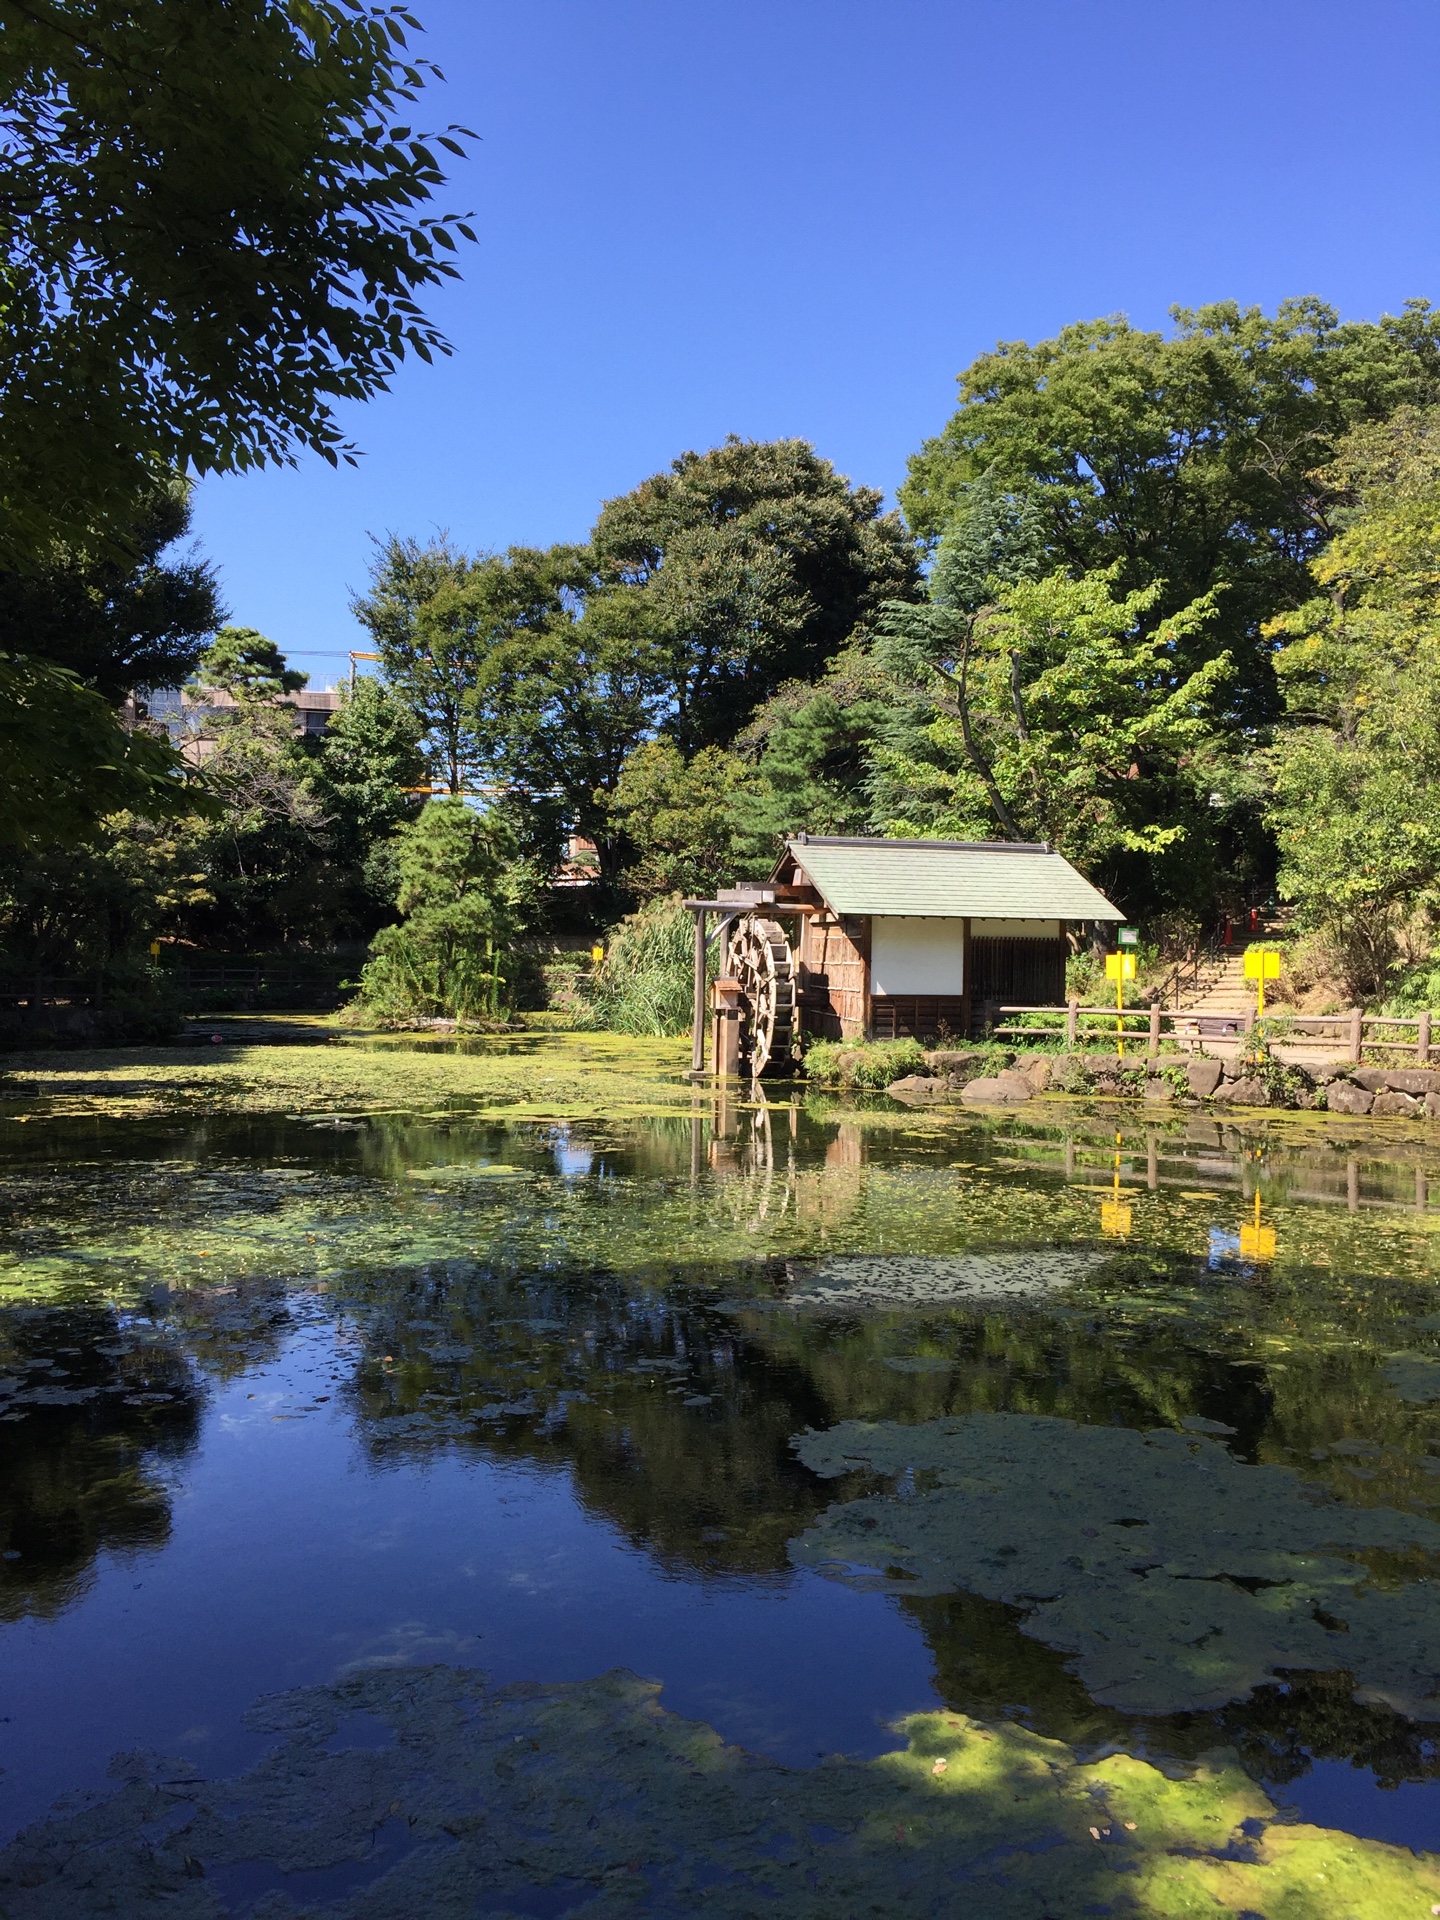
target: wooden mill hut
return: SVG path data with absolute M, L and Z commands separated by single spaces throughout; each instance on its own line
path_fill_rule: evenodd
M 1059 1005 L 1065 1000 L 1065 964 L 1072 947 L 1066 933 L 1121 921 L 1124 916 L 1056 851 L 1044 844 L 800 836 L 789 841 L 771 882 L 777 910 L 799 907 L 795 939 L 801 1031 L 826 1038 L 925 1036 L 945 1030 L 960 1036 L 979 1031 L 1001 1004 Z
M 789 841 L 769 883 L 723 890 L 716 900 L 686 902 L 697 914 L 696 964 L 697 1066 L 704 1059 L 700 1033 L 706 917 L 714 911 L 728 933 L 719 996 L 744 1014 L 761 1059 L 777 1058 L 806 1036 L 839 1039 L 975 1034 L 993 1022 L 1000 1005 L 1062 1005 L 1071 935 L 1119 922 L 1123 915 L 1052 848 L 1044 844 L 835 837 L 801 834 Z

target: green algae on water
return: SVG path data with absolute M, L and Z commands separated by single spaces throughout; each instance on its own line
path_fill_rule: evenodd
M 901 1477 L 898 1492 L 840 1503 L 791 1545 L 791 1560 L 860 1587 L 922 1596 L 967 1591 L 1025 1609 L 1024 1632 L 1075 1657 L 1075 1670 L 1095 1700 L 1130 1712 L 1157 1714 L 1214 1708 L 1239 1700 L 1284 1670 L 1349 1671 L 1361 1701 L 1381 1702 L 1415 1719 L 1440 1720 L 1440 1581 L 1424 1577 L 1389 1586 L 1374 1581 L 1364 1556 L 1440 1556 L 1440 1525 L 1423 1516 L 1340 1504 L 1284 1467 L 1242 1464 L 1214 1440 L 1188 1433 L 1087 1426 L 1052 1417 L 980 1413 L 912 1426 L 850 1421 L 793 1442 L 801 1461 L 824 1477 L 862 1470 Z
M 258 1703 L 249 1724 L 280 1742 L 245 1776 L 206 1782 L 190 1762 L 137 1752 L 115 1760 L 116 1791 L 74 1796 L 0 1853 L 0 1898 L 8 1920 L 213 1920 L 263 1889 L 263 1913 L 312 1912 L 310 1886 L 327 1876 L 326 1920 L 456 1920 L 547 1911 L 600 1920 L 642 1912 L 819 1920 L 863 1912 L 874 1920 L 1019 1920 L 1261 1913 L 1291 1920 L 1394 1920 L 1440 1903 L 1440 1860 L 1283 1819 L 1223 1750 L 1177 1780 L 1123 1753 L 1086 1763 L 1070 1748 L 1014 1725 L 928 1712 L 901 1722 L 905 1748 L 864 1764 L 837 1755 L 810 1770 L 790 1769 L 726 1744 L 711 1728 L 663 1710 L 658 1687 L 620 1669 L 583 1683 L 491 1687 L 482 1674 L 446 1667 L 372 1670 Z

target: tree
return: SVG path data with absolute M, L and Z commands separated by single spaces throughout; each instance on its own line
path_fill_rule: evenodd
M 391 534 L 377 544 L 369 594 L 352 597 L 352 610 L 377 647 L 384 680 L 415 718 L 436 771 L 453 795 L 461 793 L 482 762 L 472 729 L 471 697 L 477 687 L 484 646 L 457 600 L 470 576 L 472 562 L 442 538 L 426 546 L 411 538 Z
M 200 658 L 198 685 L 225 691 L 238 700 L 275 702 L 285 693 L 296 692 L 308 684 L 308 674 L 289 668 L 278 645 L 254 629 L 232 625 L 223 627 Z M 293 729 L 293 718 L 287 714 L 285 723 Z
M 1183 663 L 1197 635 L 1215 616 L 1208 596 L 1150 627 L 1158 585 L 1115 595 L 1118 566 L 1074 580 L 1060 572 L 1003 588 L 992 606 L 975 614 L 940 606 L 893 609 L 882 653 L 903 683 L 929 672 L 934 707 L 920 744 L 881 743 L 874 754 L 882 776 L 876 803 L 889 811 L 888 833 L 1045 841 L 1107 880 L 1128 875 L 1127 898 L 1162 892 L 1153 869 L 1203 839 L 1211 769 L 1222 733 L 1215 706 L 1231 670 L 1223 653 L 1191 671 Z
M 412 58 L 405 43 L 416 24 L 403 6 L 354 0 L 97 0 L 0 0 L 0 131 L 9 186 L 0 202 L 6 296 L 0 344 L 0 556 L 9 567 L 43 561 L 55 543 L 88 550 L 98 537 L 118 542 L 160 471 L 238 471 L 292 459 L 304 447 L 331 461 L 354 458 L 335 420 L 335 407 L 382 391 L 404 355 L 449 351 L 417 305 L 416 293 L 455 274 L 456 235 L 474 238 L 463 222 L 423 210 L 444 178 L 431 145 L 402 124 L 433 66 Z M 453 128 L 434 144 L 461 153 Z
M 548 556 L 517 548 L 471 582 L 485 607 L 492 646 L 471 705 L 493 777 L 530 813 L 532 842 L 539 851 L 548 824 L 553 834 L 561 826 L 595 840 L 601 880 L 612 887 L 627 854 L 614 803 L 628 757 L 654 733 L 668 706 L 663 657 L 651 637 L 650 613 L 637 589 L 621 587 L 596 592 L 591 557 L 583 550 L 556 548 Z M 551 603 L 545 612 L 540 588 L 547 585 Z
M 1227 302 L 1174 312 L 1175 334 L 1141 331 L 1114 317 L 1066 327 L 1053 341 L 1002 343 L 960 374 L 961 405 L 946 428 L 914 457 L 900 498 L 912 529 L 928 539 L 947 533 L 957 602 L 977 606 L 992 596 L 989 585 L 1063 569 L 1075 578 L 1116 565 L 1122 593 L 1163 582 L 1146 618 L 1154 625 L 1213 590 L 1218 612 L 1184 642 L 1189 667 L 1228 652 L 1235 668 L 1228 695 L 1238 724 L 1253 726 L 1273 721 L 1278 705 L 1263 621 L 1309 597 L 1307 563 L 1333 532 L 1326 488 L 1313 477 L 1349 424 L 1388 416 L 1400 404 L 1440 399 L 1440 318 L 1421 300 L 1376 323 L 1342 323 L 1316 299 L 1283 303 L 1274 317 Z
M 360 1002 L 383 1016 L 470 1016 L 497 1012 L 508 988 L 506 950 L 520 927 L 523 904 L 533 890 L 533 877 L 515 862 L 515 846 L 502 819 L 475 811 L 460 797 L 429 800 L 416 820 L 401 830 L 397 852 L 399 924 L 380 929 L 361 978 Z
M 687 763 L 672 740 L 662 737 L 641 744 L 625 760 L 613 795 L 612 811 L 636 851 L 623 876 L 626 884 L 642 902 L 674 894 L 709 897 L 714 887 L 734 881 L 734 793 L 746 769 L 734 755 L 715 747 L 701 748 Z
M 1322 479 L 1342 500 L 1343 529 L 1310 568 L 1319 594 L 1269 624 L 1287 716 L 1266 759 L 1272 782 L 1269 816 L 1280 846 L 1279 892 L 1295 904 L 1300 926 L 1319 935 L 1352 994 L 1360 1000 L 1382 992 L 1405 960 L 1429 945 L 1440 896 L 1440 409 L 1402 409 L 1388 423 L 1362 426 L 1345 439 Z
M 736 752 L 746 764 L 745 776 L 735 783 L 731 808 L 737 858 L 744 877 L 761 878 L 770 871 L 786 837 L 801 831 L 824 834 L 863 834 L 871 831 L 874 748 L 907 695 L 880 670 L 870 651 L 856 647 L 841 654 L 817 682 L 784 687 L 762 707 L 736 741 Z
M 114 702 L 138 690 L 177 687 L 195 666 L 204 643 L 222 623 L 216 583 L 208 565 L 193 558 L 163 559 L 164 551 L 188 532 L 190 518 L 189 489 L 177 479 L 151 490 L 115 547 L 55 548 L 26 570 L 0 573 L 0 649 L 37 657 L 67 668 Z
M 643 590 L 649 632 L 663 646 L 668 684 L 665 729 L 687 755 L 702 745 L 729 743 L 760 704 L 787 682 L 812 679 L 885 600 L 918 594 L 917 557 L 897 514 L 882 514 L 880 493 L 848 483 L 804 441 L 748 442 L 734 436 L 706 454 L 689 452 L 627 494 L 605 503 L 592 536 L 601 580 Z
M 418 726 L 408 708 L 378 678 L 359 679 L 313 745 L 308 780 L 327 816 L 337 854 L 361 866 L 375 847 L 417 814 L 421 804 L 418 790 L 427 779 Z

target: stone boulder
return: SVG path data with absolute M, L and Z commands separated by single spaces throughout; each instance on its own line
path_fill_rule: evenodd
M 1271 1096 L 1265 1082 L 1257 1076 L 1248 1076 L 1236 1080 L 1223 1082 L 1215 1091 L 1213 1097 L 1215 1101 L 1227 1104 L 1261 1107 L 1271 1105 Z
M 1422 1068 L 1388 1069 L 1384 1075 L 1386 1089 L 1422 1098 L 1433 1093 L 1440 1093 L 1440 1071 Z
M 1349 1080 L 1337 1078 L 1327 1086 L 1325 1098 L 1328 1111 L 1349 1115 L 1369 1114 L 1374 1102 L 1374 1094 Z
M 1033 1090 L 1024 1076 L 1007 1069 L 998 1076 L 982 1077 L 972 1080 L 964 1087 L 962 1097 L 966 1102 L 1012 1104 L 1020 1103 L 1033 1097 Z
M 1425 1095 L 1424 1106 L 1425 1117 L 1429 1119 L 1440 1119 L 1440 1092 L 1433 1092 Z
M 1168 1103 L 1174 1100 L 1174 1091 L 1168 1082 L 1161 1078 L 1156 1077 L 1145 1080 L 1144 1097 L 1147 1102 Z
M 1370 1066 L 1355 1066 L 1348 1069 L 1348 1076 L 1354 1083 L 1372 1094 L 1376 1094 L 1386 1089 L 1388 1082 L 1387 1070 Z
M 1051 1084 L 1053 1070 L 1051 1061 L 1042 1055 L 1021 1056 L 1015 1063 L 1013 1071 L 1024 1078 L 1034 1094 L 1044 1093 Z
M 1212 1097 L 1220 1084 L 1223 1073 L 1223 1064 L 1220 1060 L 1201 1056 L 1191 1059 L 1187 1065 L 1187 1082 L 1192 1095 L 1202 1098 Z
M 1376 1117 L 1411 1117 L 1423 1111 L 1423 1101 L 1406 1092 L 1388 1088 L 1376 1094 L 1371 1111 Z
M 933 1100 L 942 1096 L 947 1090 L 947 1082 L 934 1077 L 916 1074 L 903 1077 L 887 1086 L 885 1092 L 891 1097 L 906 1101 Z
M 981 1069 L 994 1063 L 997 1057 L 994 1052 L 975 1049 L 927 1049 L 924 1056 L 927 1066 L 937 1074 L 948 1077 L 959 1075 L 963 1080 L 971 1078 Z M 1011 1064 L 1012 1056 L 1007 1053 L 999 1056 L 1007 1066 Z

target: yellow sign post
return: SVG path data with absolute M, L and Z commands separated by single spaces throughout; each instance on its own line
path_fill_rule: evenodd
M 1281 971 L 1281 953 L 1275 948 L 1252 946 L 1246 950 L 1243 959 L 1244 978 L 1256 981 L 1257 993 L 1257 1019 L 1264 1016 L 1264 984 L 1267 979 L 1277 979 Z
M 1117 1017 L 1117 1055 L 1122 1059 L 1124 1055 L 1123 1042 L 1124 1034 L 1123 1011 L 1124 1007 L 1123 994 L 1125 981 L 1134 979 L 1136 972 L 1136 960 L 1133 952 L 1115 952 L 1106 955 L 1106 978 L 1115 982 Z

